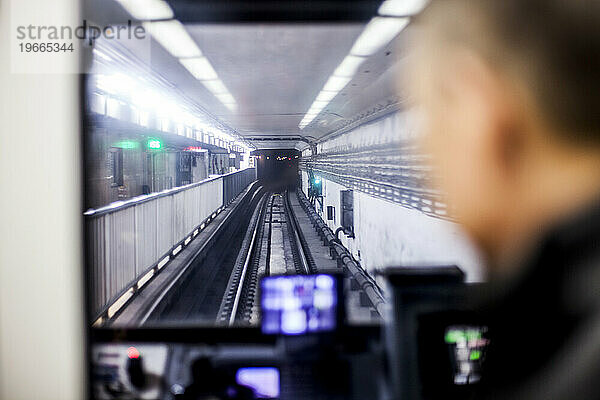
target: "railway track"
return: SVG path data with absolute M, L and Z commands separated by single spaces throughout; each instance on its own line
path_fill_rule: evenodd
M 310 208 L 296 192 L 266 192 L 262 187 L 258 186 L 248 192 L 244 200 L 221 222 L 222 228 L 216 229 L 209 238 L 219 236 L 201 243 L 198 251 L 181 260 L 181 269 L 164 273 L 164 284 L 157 280 L 157 286 L 143 292 L 139 298 L 139 303 L 126 312 L 131 318 L 119 322 L 126 325 L 150 325 L 166 323 L 207 324 L 221 326 L 258 325 L 260 321 L 259 300 L 259 282 L 263 276 L 327 273 L 345 273 L 348 315 L 358 321 L 370 320 L 375 314 L 381 315 L 381 311 L 375 309 L 381 302 L 371 300 L 369 282 L 364 277 L 364 272 L 354 264 L 347 266 L 350 256 L 346 254 L 333 258 L 331 251 L 337 247 L 326 246 L 315 228 L 315 221 L 311 219 Z M 218 235 L 222 230 L 229 232 Z
M 290 202 L 290 195 L 289 191 L 265 193 L 253 215 L 229 281 L 226 292 L 220 307 L 216 321 L 218 325 L 232 325 L 255 324 L 259 321 L 258 296 L 258 283 L 263 276 L 289 274 L 309 274 L 318 272 L 317 267 L 313 259 Z

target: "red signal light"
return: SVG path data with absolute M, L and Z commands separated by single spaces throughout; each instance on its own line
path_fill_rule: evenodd
M 131 359 L 136 359 L 140 357 L 140 354 L 138 350 L 134 347 L 129 347 L 127 351 L 128 358 Z

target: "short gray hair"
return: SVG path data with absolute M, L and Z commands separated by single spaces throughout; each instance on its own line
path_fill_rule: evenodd
M 434 26 L 450 39 L 463 41 L 472 46 L 495 65 L 514 64 L 525 74 L 523 78 L 529 86 L 545 119 L 560 130 L 570 133 L 570 140 L 600 143 L 600 0 L 433 0 L 415 22 L 426 27 Z

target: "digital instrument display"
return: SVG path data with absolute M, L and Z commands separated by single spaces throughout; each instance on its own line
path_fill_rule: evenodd
M 237 384 L 251 388 L 254 392 L 255 398 L 266 399 L 271 399 L 278 398 L 280 393 L 280 377 L 278 368 L 268 367 L 250 367 L 248 368 L 241 368 L 236 373 L 236 380 Z
M 298 335 L 315 332 L 330 331 L 336 329 L 338 310 L 338 283 L 334 276 L 320 274 L 318 275 L 306 275 L 267 277 L 262 280 L 261 292 L 262 328 L 263 332 L 269 334 Z
M 451 363 L 453 371 L 453 382 L 457 385 L 465 385 L 477 383 L 481 378 L 481 368 L 489 342 L 490 341 L 484 337 L 487 332 L 487 327 L 475 326 L 454 325 L 447 328 L 444 339 L 449 348 Z

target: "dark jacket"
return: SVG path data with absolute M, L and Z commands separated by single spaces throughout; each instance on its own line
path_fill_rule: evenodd
M 600 203 L 595 207 L 558 226 L 547 234 L 524 267 L 525 273 L 513 287 L 494 300 L 494 306 L 488 309 L 490 344 L 484 365 L 482 392 L 478 398 L 493 399 L 529 400 L 544 399 L 600 399 Z

